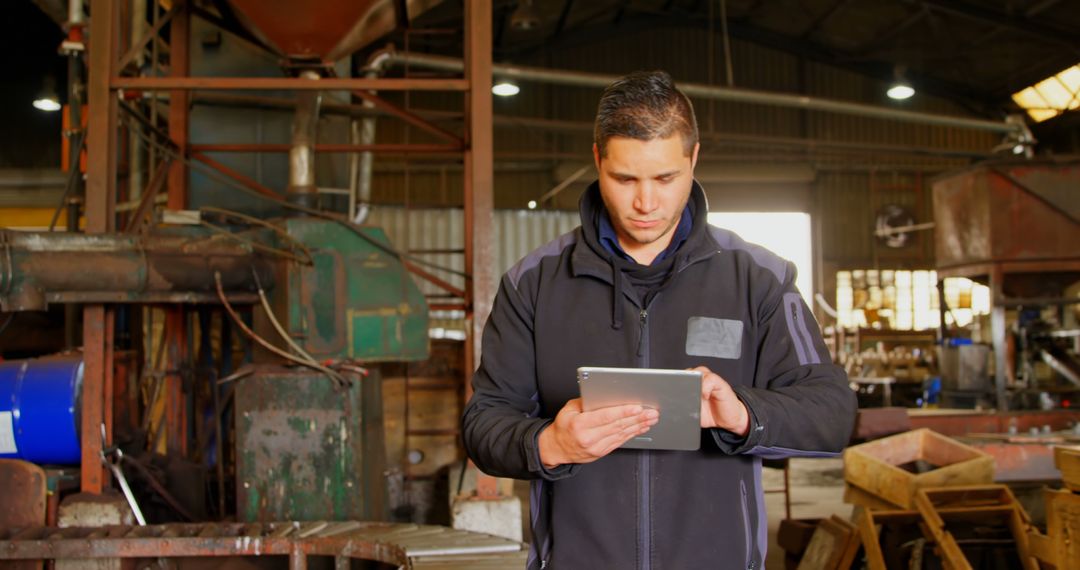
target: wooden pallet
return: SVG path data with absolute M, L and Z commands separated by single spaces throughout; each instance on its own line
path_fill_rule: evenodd
M 912 509 L 916 490 L 924 488 L 991 483 L 993 476 L 993 458 L 988 454 L 925 428 L 876 440 L 848 448 L 844 453 L 844 476 L 846 482 L 903 509 Z M 931 467 L 928 471 L 916 473 L 905 470 L 902 466 L 916 463 Z
M 1007 486 L 1003 485 L 968 486 L 917 490 L 915 503 L 927 531 L 933 536 L 947 568 L 954 570 L 971 570 L 971 566 L 953 535 L 948 529 L 948 523 L 956 521 L 987 522 L 996 519 L 1007 525 L 1015 541 L 1021 563 L 1026 570 L 1039 570 L 1038 561 L 1032 556 L 1028 538 L 1028 531 L 1031 525 L 1029 518 Z
M 878 530 L 878 525 L 921 525 L 922 518 L 918 511 L 904 510 L 875 510 L 859 506 L 856 516 L 856 522 L 859 534 L 860 543 L 863 549 L 868 570 L 886 570 L 887 568 Z

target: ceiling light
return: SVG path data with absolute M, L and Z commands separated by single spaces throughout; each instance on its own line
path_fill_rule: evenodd
M 520 88 L 512 82 L 503 80 L 496 83 L 492 88 L 492 93 L 499 96 L 506 97 L 517 95 L 520 91 Z
M 519 3 L 517 8 L 510 17 L 510 24 L 513 29 L 523 31 L 531 30 L 540 26 L 540 18 L 533 5 L 532 0 L 525 0 L 521 3 Z
M 58 111 L 62 108 L 56 93 L 55 84 L 55 80 L 51 77 L 45 77 L 44 82 L 44 86 L 41 92 L 33 102 L 33 106 L 41 111 L 52 112 Z
M 42 111 L 53 112 L 60 110 L 61 106 L 54 96 L 51 98 L 39 98 L 34 100 L 32 104 L 36 108 Z
M 896 65 L 893 70 L 894 80 L 887 91 L 888 97 L 895 100 L 904 100 L 912 97 L 916 92 L 906 78 L 906 66 L 902 65 Z
M 530 200 L 527 205 L 529 209 L 536 209 L 538 203 L 534 200 Z
M 890 87 L 887 91 L 888 97 L 895 100 L 904 100 L 912 97 L 915 93 L 913 87 L 905 82 L 897 82 Z

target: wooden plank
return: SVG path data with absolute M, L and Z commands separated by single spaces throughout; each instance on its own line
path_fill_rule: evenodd
M 869 492 L 845 482 L 844 496 L 843 497 L 844 502 L 876 510 L 904 510 L 901 506 L 890 502 Z
M 942 556 L 948 568 L 955 570 L 973 570 L 951 533 L 946 530 L 944 521 L 937 512 L 924 490 L 920 490 L 915 497 L 915 504 L 923 518 L 926 529 L 930 532 L 938 546 Z
M 851 535 L 850 529 L 837 523 L 831 519 L 824 519 L 818 525 L 798 565 L 798 570 L 835 570 L 838 566 L 840 557 L 844 554 Z
M 855 517 L 858 534 L 858 543 L 855 548 L 856 554 L 860 545 L 863 550 L 867 567 L 871 570 L 886 570 L 886 566 L 883 552 L 881 548 L 878 525 L 911 525 L 920 524 L 921 516 L 918 511 L 899 510 L 877 511 L 857 506 Z M 923 532 L 924 537 L 930 537 L 929 533 Z
M 1048 535 L 1053 543 L 1054 558 L 1059 562 L 1059 570 L 1063 569 L 1075 570 L 1080 568 L 1080 495 L 1064 491 L 1045 490 Z
M 1052 566 L 1059 566 L 1053 549 L 1054 543 L 1048 536 L 1041 533 L 1036 529 L 1032 528 L 1028 532 L 1029 553 L 1039 561 Z
M 1056 467 L 1061 471 L 1063 481 L 1066 487 L 1075 492 L 1080 492 L 1080 446 L 1076 447 L 1064 446 L 1056 446 L 1054 449 L 1054 462 Z

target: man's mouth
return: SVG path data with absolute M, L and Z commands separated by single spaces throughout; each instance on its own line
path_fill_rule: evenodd
M 638 229 L 648 229 L 658 226 L 661 220 L 639 220 L 631 219 L 630 221 L 633 226 Z

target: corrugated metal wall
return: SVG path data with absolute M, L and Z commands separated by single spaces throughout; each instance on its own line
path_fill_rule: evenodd
M 462 209 L 410 209 L 380 206 L 373 209 L 366 223 L 384 228 L 395 248 L 412 252 L 415 256 L 435 264 L 461 272 L 465 270 L 463 254 L 459 253 L 417 253 L 426 250 L 462 250 L 465 238 Z M 494 214 L 494 253 L 496 273 L 500 276 L 528 253 L 578 226 L 579 218 L 576 212 L 556 211 L 497 210 Z M 463 277 L 427 268 L 433 273 L 460 288 L 465 286 Z M 414 277 L 425 295 L 437 295 L 444 292 L 435 285 Z

